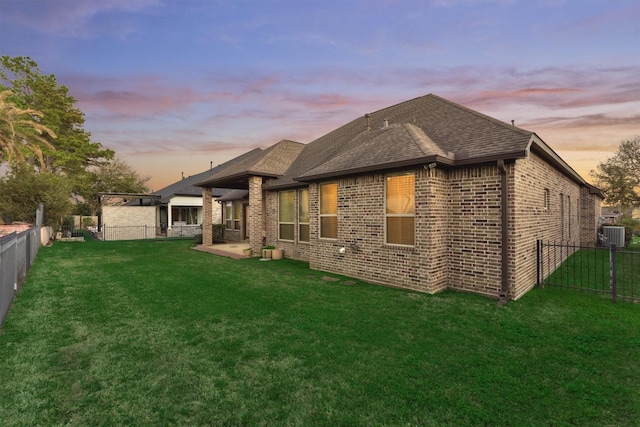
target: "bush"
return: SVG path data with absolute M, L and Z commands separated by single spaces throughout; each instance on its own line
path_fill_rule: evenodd
M 203 234 L 197 234 L 195 235 L 194 236 L 194 240 L 196 244 L 202 244 L 203 240 Z
M 65 216 L 63 219 L 62 223 L 62 227 L 66 230 L 73 231 L 75 227 L 75 221 L 73 216 Z
M 640 220 L 635 219 L 631 218 L 626 218 L 619 221 L 619 225 L 625 227 L 625 246 L 630 245 L 635 234 L 640 228 Z

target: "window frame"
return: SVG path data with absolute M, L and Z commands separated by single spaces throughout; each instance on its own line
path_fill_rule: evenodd
M 301 243 L 310 243 L 310 197 L 309 188 L 299 188 L 297 192 L 297 217 L 298 223 L 297 230 L 298 232 L 297 237 L 297 241 Z M 306 192 L 306 212 L 307 216 L 306 218 L 306 222 L 302 220 L 302 214 L 301 210 L 303 197 L 300 196 L 304 192 Z M 306 226 L 306 230 L 307 240 L 304 240 L 300 237 L 303 235 L 302 230 L 302 226 Z
M 224 219 L 225 229 L 228 230 L 233 230 L 233 201 L 227 201 L 225 204 L 224 215 Z
M 549 211 L 550 203 L 550 191 L 548 188 L 544 188 L 543 203 L 543 209 L 546 213 L 547 212 Z
M 415 189 L 416 177 L 414 172 L 404 172 L 402 173 L 398 173 L 386 174 L 384 177 L 384 203 L 383 207 L 384 211 L 384 241 L 385 245 L 401 247 L 412 248 L 416 246 L 416 219 L 415 196 Z M 413 212 L 410 214 L 403 213 L 395 214 L 389 214 L 387 205 L 388 199 L 388 184 L 390 178 L 399 177 L 404 177 L 410 175 L 413 179 Z M 412 244 L 407 244 L 391 242 L 389 240 L 389 233 L 388 226 L 389 218 L 413 218 L 413 223 Z
M 319 221 L 318 225 L 319 231 L 319 238 L 325 240 L 337 240 L 338 236 L 338 201 L 338 184 L 335 180 L 330 182 L 326 182 L 318 184 L 318 200 L 319 210 L 318 208 Z M 326 186 L 330 186 L 335 187 L 335 213 L 322 213 L 323 209 L 322 192 L 322 188 Z M 329 237 L 323 236 L 323 231 L 322 222 L 323 218 L 335 218 L 336 223 L 335 232 L 335 237 Z
M 226 230 L 235 231 L 241 231 L 242 201 L 228 201 L 225 203 L 224 216 L 224 222 Z
M 296 190 L 284 190 L 282 191 L 278 191 L 278 240 L 284 241 L 295 242 L 296 216 Z M 282 211 L 282 201 L 281 196 L 285 194 L 290 194 L 293 198 L 291 205 L 291 211 L 290 213 L 292 221 L 282 221 L 281 217 Z M 282 237 L 282 225 L 290 225 L 291 227 L 292 238 L 290 239 Z

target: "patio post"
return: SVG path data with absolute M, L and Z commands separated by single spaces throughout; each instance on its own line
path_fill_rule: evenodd
M 202 244 L 205 245 L 213 245 L 213 227 L 212 229 L 213 222 L 212 220 L 213 216 L 213 212 L 212 189 L 209 187 L 203 187 L 202 192 L 203 214 L 203 222 L 202 237 L 203 235 Z

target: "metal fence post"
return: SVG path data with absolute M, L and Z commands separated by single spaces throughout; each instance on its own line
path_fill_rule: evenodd
M 610 284 L 612 300 L 615 303 L 617 299 L 617 292 L 616 269 L 616 245 L 611 243 L 610 248 Z

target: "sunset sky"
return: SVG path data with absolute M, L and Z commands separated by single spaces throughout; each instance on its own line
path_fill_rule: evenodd
M 405 100 L 432 93 L 517 126 L 534 131 L 589 182 L 589 171 L 616 151 L 620 141 L 640 134 L 640 0 L 421 0 L 321 0 L 216 0 L 0 0 L 0 55 L 32 57 L 44 74 L 54 74 L 78 101 L 77 105 L 86 115 L 85 127 L 94 140 L 113 150 L 140 174 L 152 176 L 149 185 L 155 191 L 185 176 L 196 174 L 256 147 L 266 148 L 284 138 L 306 143 L 359 116 Z

